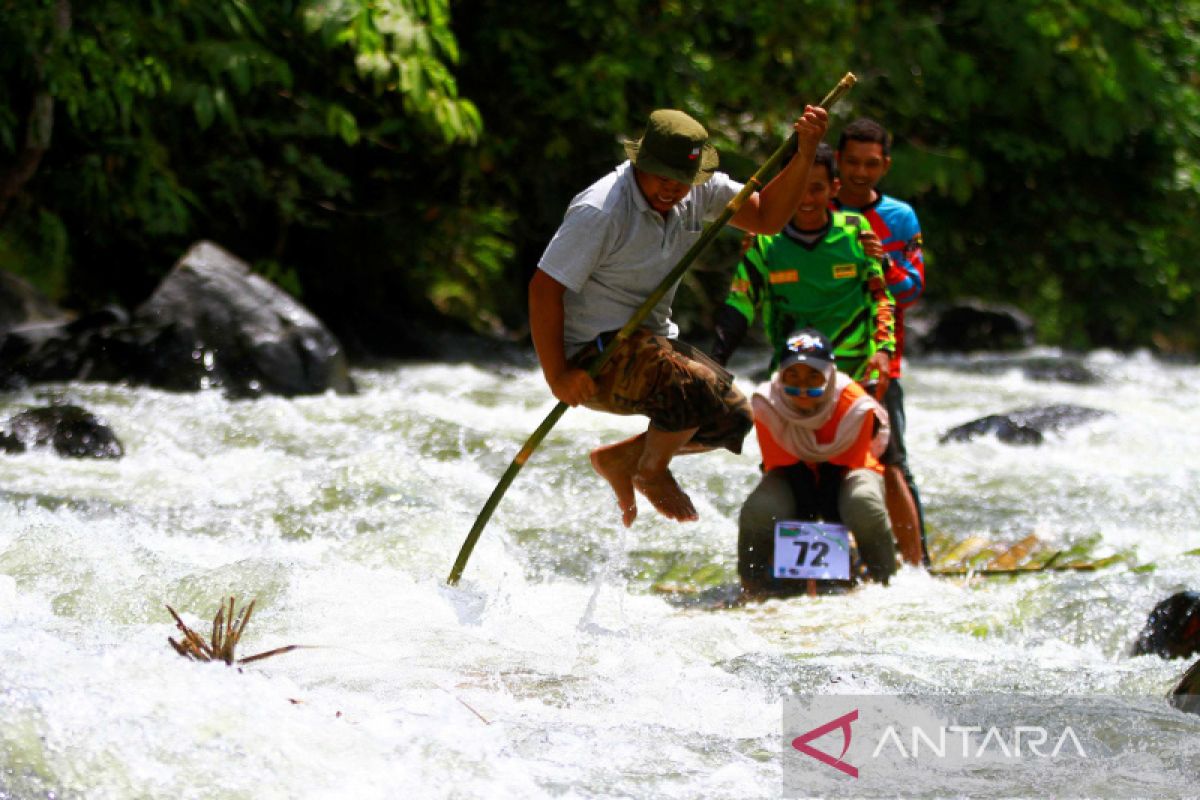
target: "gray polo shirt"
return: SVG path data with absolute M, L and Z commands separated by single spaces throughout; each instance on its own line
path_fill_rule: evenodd
M 700 236 L 705 221 L 716 218 L 743 186 L 717 171 L 707 183 L 693 187 L 689 194 L 664 217 L 650 206 L 637 185 L 632 167 L 628 161 L 574 197 L 560 226 L 538 264 L 538 268 L 567 288 L 564 297 L 564 346 L 568 358 L 603 332 L 621 328 Z M 676 337 L 679 329 L 669 318 L 677 280 L 642 323 L 663 336 Z

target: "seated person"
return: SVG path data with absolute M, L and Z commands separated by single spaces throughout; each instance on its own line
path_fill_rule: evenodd
M 739 518 L 739 573 L 745 594 L 798 594 L 807 587 L 804 580 L 774 578 L 773 570 L 775 522 L 800 519 L 845 524 L 853 533 L 860 556 L 873 579 L 885 583 L 896 570 L 896 547 L 884 499 L 883 467 L 879 459 L 888 442 L 887 413 L 862 387 L 837 369 L 829 338 L 815 329 L 805 328 L 789 337 L 773 381 L 758 388 L 751 399 L 763 462 L 763 479 L 743 504 Z

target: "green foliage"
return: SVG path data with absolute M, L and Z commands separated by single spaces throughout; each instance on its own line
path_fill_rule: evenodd
M 0 270 L 12 273 L 24 278 L 47 297 L 61 296 L 66 288 L 69 265 L 69 234 L 58 217 L 44 210 L 14 214 L 13 232 L 8 235 L 0 235 Z
M 746 178 L 787 132 L 790 121 L 849 69 L 861 82 L 834 115 L 830 139 L 855 115 L 876 116 L 896 133 L 894 165 L 882 188 L 914 203 L 926 231 L 929 300 L 969 295 L 1016 303 L 1036 315 L 1043 340 L 1075 347 L 1151 345 L 1161 350 L 1197 350 L 1200 183 L 1200 0 L 962 0 L 952 3 L 727 2 L 690 0 L 537 3 L 521 7 L 490 0 L 134 0 L 0 0 L 0 178 L 22 156 L 35 95 L 48 92 L 56 106 L 50 149 L 0 221 L 0 266 L 13 268 L 56 296 L 83 305 L 113 298 L 136 304 L 185 247 L 197 238 L 216 239 L 304 298 L 320 315 L 379 349 L 405 324 L 447 314 L 487 333 L 521 328 L 525 282 L 572 196 L 623 159 L 621 139 L 638 136 L 650 109 L 682 107 L 707 124 L 733 177 Z M 735 238 L 723 237 L 678 294 L 678 312 L 702 330 L 735 256 Z M 66 4 L 72 12 L 68 29 L 55 14 Z
M 884 188 L 913 202 L 921 216 L 930 256 L 927 298 L 944 299 L 968 293 L 1013 302 L 1035 313 L 1043 340 L 1078 346 L 1177 345 L 1197 312 L 1195 267 L 1187 254 L 1200 245 L 1196 227 L 1197 185 L 1179 177 L 1195 175 L 1196 151 L 1192 143 L 1200 117 L 1200 87 L 1194 77 L 1200 42 L 1196 30 L 1198 3 L 1061 0 L 1018 0 L 1003 4 L 967 0 L 936 10 L 860 5 L 865 81 L 853 100 L 865 112 L 879 117 L 896 132 L 895 167 Z
M 501 208 L 454 208 L 445 213 L 436 212 L 435 235 L 429 239 L 430 249 L 419 258 L 413 273 L 418 285 L 424 285 L 428 296 L 438 311 L 462 322 L 479 332 L 499 336 L 509 329 L 504 320 L 520 300 L 505 277 L 513 256 L 513 247 L 506 234 L 513 221 L 513 214 Z
M 304 15 L 308 30 L 319 33 L 329 49 L 343 48 L 349 50 L 359 74 L 372 80 L 377 91 L 398 91 L 408 112 L 418 121 L 448 143 L 462 140 L 474 142 L 482 129 L 478 112 L 472 103 L 457 96 L 457 86 L 449 67 L 459 60 L 458 46 L 449 26 L 449 9 L 444 1 L 421 2 L 417 0 L 325 0 L 306 4 Z M 330 115 L 330 130 L 352 144 L 357 140 L 353 118 L 342 108 Z
M 70 235 L 69 247 L 56 248 L 69 282 L 46 279 L 68 303 L 93 304 L 113 296 L 130 304 L 140 302 L 177 256 L 196 238 L 213 238 L 261 266 L 264 273 L 299 295 L 303 280 L 329 267 L 316 255 L 353 251 L 367 274 L 412 264 L 430 230 L 410 229 L 377 237 L 369 254 L 350 235 L 350 220 L 414 213 L 431 194 L 458 194 L 459 178 L 442 165 L 481 134 L 480 118 L 472 102 L 459 97 L 451 69 L 458 55 L 445 0 L 250 3 L 245 0 L 155 2 L 0 0 L 0 42 L 14 47 L 0 47 L 0 175 L 21 153 L 28 110 L 35 91 L 48 91 L 54 100 L 56 124 L 48 154 L 0 225 L 0 250 L 27 273 L 52 268 L 35 260 L 48 245 L 37 220 L 51 218 Z M 496 231 L 473 225 L 483 240 L 461 242 L 465 252 L 494 253 Z M 65 34 L 54 25 L 60 7 L 70 6 L 70 25 Z M 388 302 L 366 288 L 364 294 L 371 304 Z
M 294 268 L 283 265 L 273 259 L 264 259 L 254 264 L 254 271 L 281 288 L 298 298 L 302 298 L 303 292 L 303 287 L 298 274 Z

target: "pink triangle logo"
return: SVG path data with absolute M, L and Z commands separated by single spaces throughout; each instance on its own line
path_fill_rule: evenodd
M 858 778 L 859 773 L 857 768 L 841 760 L 848 750 L 852 739 L 851 723 L 857 720 L 859 715 L 856 709 L 827 723 L 811 730 L 794 739 L 791 744 L 793 748 L 854 778 Z M 811 747 L 808 743 L 836 729 L 841 729 L 844 741 L 842 751 L 836 758 L 824 752 Z

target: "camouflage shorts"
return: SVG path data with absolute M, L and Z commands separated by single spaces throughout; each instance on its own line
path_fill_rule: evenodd
M 589 408 L 623 415 L 638 414 L 647 416 L 656 428 L 668 432 L 699 428 L 691 442 L 709 447 L 721 447 L 740 454 L 743 440 L 753 425 L 751 408 L 747 398 L 734 386 L 732 376 L 713 360 L 685 344 L 639 329 L 622 342 L 596 377 L 597 395 L 585 404 Z M 571 365 L 586 369 L 601 351 L 595 341 L 570 358 Z

